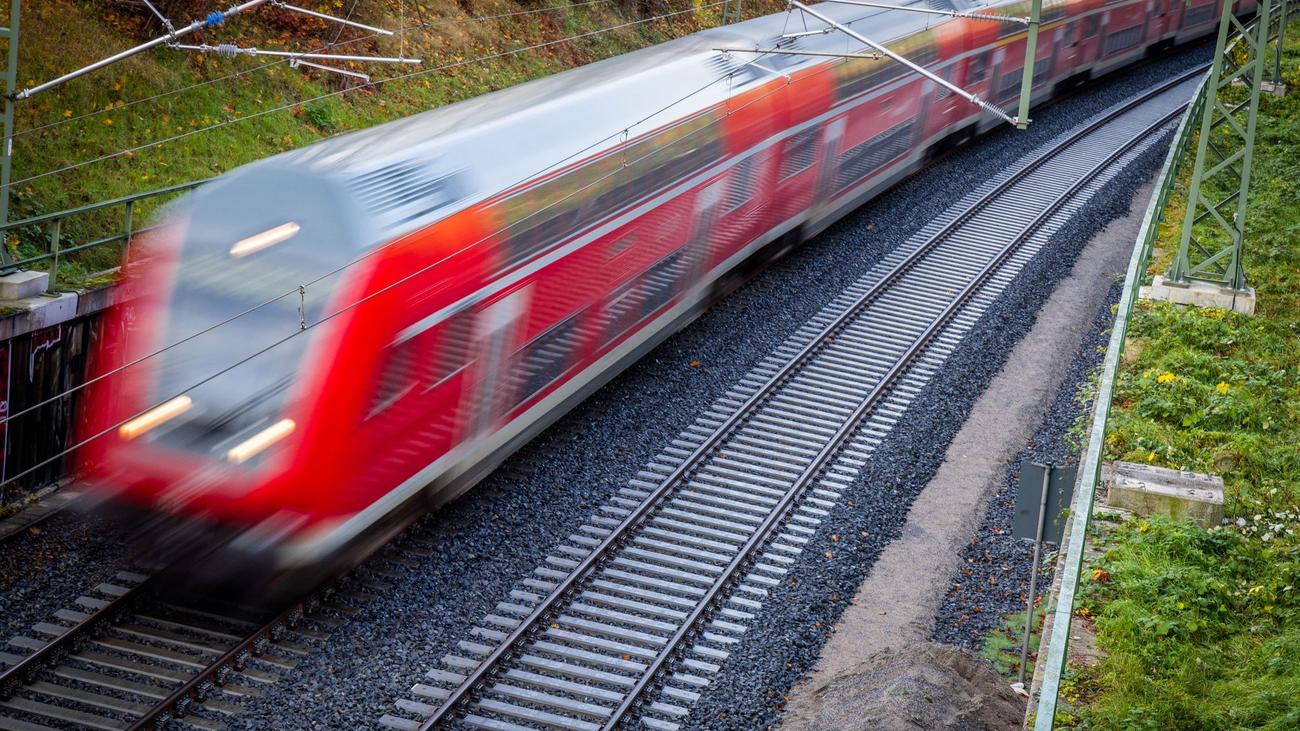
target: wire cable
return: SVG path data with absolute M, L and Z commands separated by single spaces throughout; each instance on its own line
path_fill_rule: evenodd
M 342 89 L 256 112 L 231 120 L 227 120 L 135 146 L 10 182 L 7 187 L 12 187 L 120 157 L 133 155 L 141 151 L 157 147 L 233 124 L 255 119 L 347 93 L 351 89 Z M 630 27 L 645 24 L 720 5 L 722 0 L 715 2 L 585 32 L 562 38 L 445 64 L 435 67 L 372 81 L 370 86 L 378 86 L 387 83 L 407 80 L 480 62 L 511 56 Z
M 292 59 L 279 59 L 212 79 L 191 84 L 126 102 L 109 109 L 101 109 L 53 121 L 15 132 L 14 139 L 30 134 L 110 113 L 214 84 L 224 81 L 240 78 L 268 68 L 287 64 Z M 518 16 L 565 10 L 610 3 L 615 0 L 588 0 L 579 3 L 485 16 L 474 16 L 463 18 L 441 18 L 408 26 L 407 30 L 421 30 L 429 28 L 438 23 L 453 23 L 484 22 Z M 337 48 L 377 38 L 378 34 L 372 33 L 339 42 L 337 33 L 334 42 L 326 44 L 317 50 Z

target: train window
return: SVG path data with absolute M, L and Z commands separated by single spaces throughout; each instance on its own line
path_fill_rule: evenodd
M 577 325 L 585 310 L 567 318 L 534 338 L 519 351 L 516 357 L 517 382 L 521 385 L 516 405 L 527 401 L 563 375 L 573 365 L 573 356 L 581 339 Z
M 853 59 L 840 65 L 837 72 L 838 78 L 837 98 L 843 100 L 888 83 L 909 73 L 911 69 L 888 58 L 872 60 L 868 59 Z M 892 47 L 894 51 L 916 64 L 926 66 L 938 60 L 938 51 L 931 32 L 924 31 L 907 38 Z
M 1033 78 L 1033 86 L 1038 87 L 1046 79 L 1050 72 L 1051 64 L 1051 57 L 1036 60 L 1034 65 Z
M 367 414 L 365 418 L 370 419 L 383 412 L 412 390 L 417 382 L 417 354 L 416 347 L 419 338 L 401 342 L 386 349 L 384 359 Z
M 1137 46 L 1141 40 L 1143 30 L 1142 26 L 1134 26 L 1129 28 L 1109 34 L 1106 40 L 1106 55 L 1118 53 Z
M 611 245 L 609 252 L 609 257 L 613 258 L 631 249 L 635 244 L 638 236 L 635 230 L 620 238 Z
M 588 202 L 584 210 L 583 218 L 594 223 L 663 188 L 681 181 L 696 172 L 721 160 L 723 151 L 716 115 L 711 113 L 698 116 L 633 144 L 598 161 L 597 165 L 611 166 L 617 171 L 596 181 L 586 197 Z
M 604 307 L 601 319 L 602 346 L 607 345 L 632 327 L 642 317 L 640 304 L 642 295 L 639 279 L 635 278 L 617 288 Z
M 970 57 L 967 64 L 966 85 L 972 85 L 983 82 L 987 75 L 988 69 L 988 51 Z
M 910 141 L 913 120 L 909 119 L 853 147 L 839 156 L 836 178 L 836 189 L 841 191 L 870 174 L 876 169 L 897 158 L 906 151 Z
M 693 261 L 682 249 L 678 249 L 662 258 L 643 273 L 617 288 L 608 301 L 601 316 L 602 347 L 616 340 L 639 322 L 662 307 L 681 291 L 687 271 Z
M 436 355 L 428 361 L 429 372 L 424 380 L 426 390 L 433 388 L 462 370 L 472 360 L 473 334 L 473 311 L 465 310 L 452 316 L 441 325 Z
M 528 258 L 542 249 L 566 236 L 578 222 L 581 199 L 581 185 L 576 175 L 566 174 L 514 195 L 504 203 L 505 213 L 510 223 L 506 233 L 505 265 L 509 266 Z
M 941 85 L 937 85 L 936 96 L 936 100 L 943 100 L 952 96 L 954 92 L 950 89 Z M 938 74 L 943 80 L 950 81 L 953 74 L 954 66 L 948 66 L 940 71 Z
M 783 181 L 809 168 L 814 160 L 818 127 L 811 127 L 787 139 L 779 175 L 781 180 Z
M 1216 4 L 1212 2 L 1211 3 L 1195 6 L 1185 8 L 1183 22 L 1184 26 L 1188 26 L 1204 22 L 1214 17 Z
M 680 248 L 654 264 L 643 276 L 642 281 L 643 300 L 642 305 L 643 316 L 648 316 L 662 307 L 678 293 L 689 260 Z
M 743 159 L 733 167 L 731 177 L 732 182 L 726 198 L 725 212 L 732 212 L 742 207 L 752 199 L 756 186 L 757 152 Z
M 1096 36 L 1098 32 L 1100 23 L 1100 18 L 1096 15 L 1091 15 L 1084 20 L 1083 33 L 1083 38 L 1091 38 Z
M 997 99 L 1003 101 L 1017 95 L 1019 91 L 1023 74 L 1023 69 L 1015 69 L 1002 75 L 998 88 Z

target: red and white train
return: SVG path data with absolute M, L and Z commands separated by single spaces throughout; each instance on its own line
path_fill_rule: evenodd
M 943 149 L 1002 123 L 894 61 L 819 56 L 722 54 L 720 47 L 863 52 L 841 32 L 781 39 L 803 19 L 780 13 L 694 35 L 242 166 L 194 192 L 150 239 L 136 246 L 127 270 L 134 297 L 109 318 L 95 358 L 102 372 L 166 347 L 163 352 L 98 383 L 86 400 L 87 436 L 104 434 L 84 448 L 90 478 L 114 502 L 168 517 L 185 551 L 220 551 L 213 565 L 278 574 L 323 568 L 381 539 L 414 512 L 464 491 L 516 448 L 700 311 L 732 271 L 814 234 Z M 1041 102 L 1069 85 L 1214 30 L 1220 0 L 1046 0 L 1034 70 L 1033 99 Z M 979 96 L 1007 109 L 1017 102 L 1025 44 L 1025 26 L 824 3 L 818 9 Z M 1028 1 L 979 5 L 932 0 L 925 6 L 1026 16 Z

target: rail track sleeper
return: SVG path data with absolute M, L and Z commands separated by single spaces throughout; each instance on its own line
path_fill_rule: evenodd
M 736 545 L 743 543 L 743 537 L 736 532 L 723 529 L 710 525 L 703 525 L 691 515 L 676 516 L 665 510 L 664 514 L 657 516 L 650 521 L 648 525 L 659 526 L 686 534 L 690 534 L 703 537 L 707 539 L 715 539 L 721 542 Z
M 118 719 L 105 717 L 81 711 L 19 697 L 15 697 L 0 702 L 0 706 L 47 719 L 64 722 L 102 731 L 115 731 L 125 728 L 127 723 Z
M 712 475 L 701 475 L 699 479 L 692 480 L 689 490 L 682 490 L 681 496 L 717 507 L 742 513 L 764 514 L 768 505 L 763 504 L 768 497 L 761 494 L 747 495 L 722 486 L 735 484 L 734 480 Z M 702 481 L 710 478 L 718 484 L 712 484 Z M 774 484 L 781 484 L 777 481 L 770 480 Z
M 129 701 L 119 698 L 72 687 L 59 685 L 48 681 L 39 681 L 26 687 L 26 691 L 35 694 L 42 695 L 114 712 L 130 714 L 140 714 L 148 710 L 148 704 Z
M 508 629 L 513 629 L 520 624 L 520 620 L 513 618 L 495 614 L 489 614 L 484 617 L 484 622 Z
M 159 666 L 139 662 L 131 659 L 90 651 L 73 654 L 69 659 L 84 662 L 98 667 L 116 670 L 154 679 L 178 684 L 182 683 L 190 677 L 189 673 Z
M 675 531 L 669 531 L 651 524 L 644 528 L 642 534 L 648 536 L 653 536 L 663 539 L 674 541 L 679 544 L 683 544 L 687 548 L 692 548 L 710 552 L 732 550 L 736 547 L 736 543 L 726 543 L 699 537 L 687 532 Z
M 608 607 L 637 611 L 650 616 L 656 616 L 668 619 L 683 619 L 686 615 L 682 611 L 650 602 L 624 598 L 589 589 L 581 594 L 582 600 L 602 604 Z
M 652 658 L 656 652 L 652 649 L 617 640 L 613 640 L 587 633 L 549 627 L 542 634 L 549 638 L 590 649 L 616 652 L 630 660 L 635 657 L 648 659 Z M 595 628 L 590 625 L 599 623 L 583 623 L 571 617 L 559 624 L 566 627 L 572 627 L 606 635 L 608 637 L 618 637 L 626 639 L 640 639 L 627 632 L 620 632 L 616 629 L 607 626 Z M 659 636 L 650 636 L 660 646 L 663 641 Z
M 635 681 L 630 677 L 588 667 L 559 661 L 529 653 L 523 653 L 518 658 L 518 662 L 527 666 L 550 673 L 554 673 L 595 683 L 603 683 L 619 687 L 631 687 Z
M 744 576 L 744 581 L 754 584 L 765 585 L 771 587 L 778 587 L 781 583 L 779 580 L 750 572 Z
M 593 588 L 646 600 L 674 606 L 685 607 L 693 606 L 693 600 L 674 594 L 669 594 L 626 583 L 613 581 L 598 577 L 592 580 L 591 584 Z

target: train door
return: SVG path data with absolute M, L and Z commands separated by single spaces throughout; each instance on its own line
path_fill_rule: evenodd
M 823 156 L 817 187 L 816 204 L 820 205 L 828 201 L 835 192 L 836 163 L 846 123 L 845 118 L 841 116 L 834 119 L 827 125 L 824 137 Z
M 509 368 L 511 354 L 527 320 L 528 305 L 531 297 L 531 287 L 526 285 L 477 308 L 475 340 L 478 364 L 474 400 L 470 410 L 469 422 L 472 436 L 480 436 L 491 431 L 510 407 L 518 384 L 513 383 L 514 377 Z
M 687 254 L 690 263 L 687 269 L 687 275 L 692 284 L 700 279 L 713 267 L 719 264 L 724 257 L 720 240 L 715 231 L 726 179 L 718 179 L 700 191 L 695 199 L 694 214 L 694 228 L 687 244 Z

